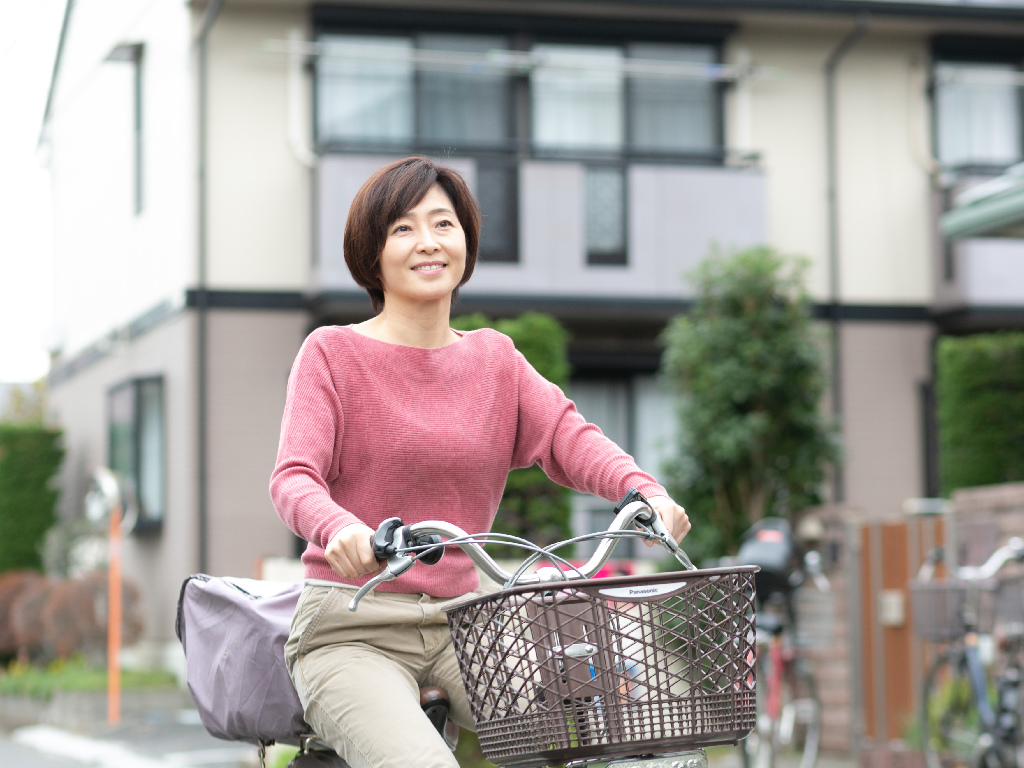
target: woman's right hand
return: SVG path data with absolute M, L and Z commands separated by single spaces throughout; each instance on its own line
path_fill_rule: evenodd
M 361 523 L 353 523 L 343 528 L 328 545 L 325 551 L 325 558 L 333 570 L 342 578 L 353 579 L 377 573 L 385 566 L 374 557 L 371 541 L 375 531 Z

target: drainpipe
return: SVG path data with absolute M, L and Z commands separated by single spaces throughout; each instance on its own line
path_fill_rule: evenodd
M 208 293 L 207 289 L 208 251 L 207 247 L 208 217 L 207 161 L 208 151 L 207 113 L 208 95 L 208 50 L 209 34 L 223 4 L 223 0 L 208 0 L 199 29 L 194 39 L 197 56 L 197 121 L 197 282 L 196 299 L 197 333 L 196 338 L 197 360 L 197 421 L 196 426 L 197 454 L 197 498 L 198 572 L 209 572 L 208 443 Z
M 827 180 L 829 283 L 829 303 L 828 316 L 830 324 L 831 348 L 831 390 L 833 417 L 842 430 L 842 388 L 840 316 L 840 259 L 838 205 L 837 133 L 836 74 L 837 67 L 853 45 L 867 32 L 869 14 L 859 14 L 855 27 L 840 42 L 826 60 L 825 68 Z M 833 486 L 833 503 L 845 502 L 845 485 L 843 468 L 837 464 L 834 469 Z

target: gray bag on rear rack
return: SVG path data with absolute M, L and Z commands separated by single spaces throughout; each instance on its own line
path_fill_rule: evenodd
M 303 710 L 285 665 L 283 650 L 302 583 L 269 582 L 198 574 L 188 577 L 183 583 L 177 608 L 176 633 L 185 651 L 187 684 L 204 726 L 216 738 L 264 745 L 276 742 L 298 745 L 300 734 L 309 734 L 313 731 L 304 721 Z

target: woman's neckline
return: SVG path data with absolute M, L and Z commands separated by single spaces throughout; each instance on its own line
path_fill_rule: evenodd
M 459 338 L 439 347 L 423 347 L 387 341 L 366 334 L 357 329 L 354 324 L 349 324 L 341 327 L 349 330 L 353 334 L 362 339 L 389 347 L 400 349 L 407 349 L 429 351 L 443 350 L 456 345 L 465 338 L 467 332 L 454 329 L 449 329 Z

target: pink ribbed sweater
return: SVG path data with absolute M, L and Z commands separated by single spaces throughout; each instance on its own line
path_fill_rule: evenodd
M 461 341 L 436 350 L 407 347 L 370 339 L 347 327 L 319 327 L 304 341 L 289 377 L 277 462 L 269 485 L 273 503 L 282 520 L 308 544 L 303 557 L 306 577 L 362 584 L 367 579 L 341 580 L 324 559 L 324 548 L 343 527 L 359 520 L 374 529 L 387 517 L 398 516 L 408 523 L 429 519 L 447 519 L 472 534 L 490 530 L 509 470 L 538 464 L 558 483 L 617 502 L 632 486 L 646 495 L 665 494 L 664 489 L 635 465 L 634 460 L 581 417 L 559 388 L 541 377 L 515 348 L 509 338 L 489 328 L 465 333 Z M 465 594 L 480 585 L 472 562 L 459 550 L 451 547 L 435 567 L 418 563 L 401 577 L 378 587 L 382 591 L 422 593 L 445 598 Z

